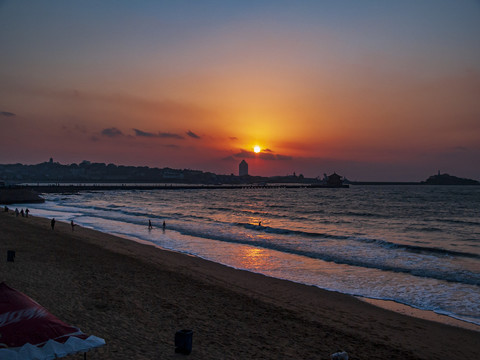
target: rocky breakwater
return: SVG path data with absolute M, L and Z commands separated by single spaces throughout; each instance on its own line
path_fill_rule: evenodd
M 3 188 L 0 188 L 0 204 L 9 205 L 7 204 L 26 203 L 41 203 L 45 201 L 38 193 L 30 189 L 24 188 L 12 188 L 7 187 Z

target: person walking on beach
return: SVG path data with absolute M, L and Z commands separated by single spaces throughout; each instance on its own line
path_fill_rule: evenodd
M 148 228 L 150 231 L 153 227 L 152 224 L 150 220 L 148 220 Z
M 163 220 L 163 224 L 162 227 L 164 231 L 166 227 L 166 225 L 165 220 L 164 222 Z
M 25 214 L 28 219 L 29 212 L 30 212 L 28 208 L 25 210 Z
M 21 209 L 20 213 L 22 217 L 25 217 L 25 214 L 23 209 Z
M 15 210 L 15 216 L 18 217 L 19 213 L 19 211 L 17 207 Z
M 51 229 L 54 230 L 55 224 L 55 220 L 56 219 L 52 218 L 51 223 Z
M 72 219 L 71 222 L 71 226 L 73 232 L 74 230 L 74 226 L 75 228 L 76 224 L 75 225 Z

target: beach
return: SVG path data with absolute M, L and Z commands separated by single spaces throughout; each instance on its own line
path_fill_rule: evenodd
M 38 217 L 16 217 L 12 211 L 0 215 L 1 250 L 6 256 L 0 264 L 1 281 L 31 297 L 59 318 L 85 332 L 106 339 L 107 346 L 88 353 L 88 359 L 167 359 L 185 357 L 174 352 L 174 334 L 181 329 L 193 330 L 193 351 L 188 357 L 192 359 L 329 359 L 331 354 L 340 350 L 347 351 L 350 359 L 475 359 L 480 351 L 480 332 L 447 325 L 404 315 L 368 304 L 351 296 L 231 268 L 195 257 L 161 249 L 78 226 L 73 231 L 69 224 L 58 221 L 54 230 L 50 230 L 50 219 Z M 6 262 L 7 250 L 16 250 L 15 262 Z

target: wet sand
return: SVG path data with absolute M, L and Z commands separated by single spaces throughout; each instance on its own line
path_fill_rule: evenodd
M 0 251 L 5 257 L 0 263 L 0 280 L 30 296 L 58 317 L 90 334 L 105 338 L 107 345 L 88 354 L 88 359 L 178 359 L 186 356 L 174 353 L 174 334 L 179 329 L 193 329 L 193 350 L 188 359 L 329 359 L 331 354 L 341 349 L 347 351 L 351 359 L 476 359 L 480 351 L 480 332 L 415 318 L 377 307 L 350 296 L 230 268 L 198 258 L 160 249 L 77 226 L 73 232 L 69 224 L 58 222 L 52 232 L 49 219 L 34 217 L 24 218 L 2 212 L 0 216 Z M 15 262 L 6 262 L 7 250 L 16 250 Z M 79 360 L 84 356 L 75 355 Z

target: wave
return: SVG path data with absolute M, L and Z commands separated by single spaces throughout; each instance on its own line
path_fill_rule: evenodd
M 245 239 L 240 237 L 230 236 L 217 232 L 208 232 L 185 228 L 181 228 L 177 227 L 176 230 L 183 234 L 197 237 L 208 238 L 219 241 L 255 246 L 282 252 L 340 264 L 400 273 L 407 273 L 416 276 L 457 283 L 480 286 L 480 275 L 466 270 L 459 272 L 452 272 L 449 268 L 444 271 L 438 268 L 430 269 L 419 267 L 410 268 L 397 265 L 390 265 L 374 257 L 370 259 L 360 257 L 355 254 L 352 256 L 347 256 L 337 253 L 331 253 L 316 251 L 305 250 L 297 247 L 291 247 L 284 244 L 254 239 Z M 331 238 L 340 239 L 356 239 L 346 236 L 330 236 Z M 418 265 L 422 265 L 422 262 L 419 258 Z M 249 225 L 252 227 L 260 227 L 256 225 Z M 276 229 L 276 233 L 281 233 Z
M 271 226 L 256 225 L 248 223 L 236 223 L 235 226 L 242 227 L 246 229 L 259 231 L 267 233 L 283 235 L 297 235 L 307 237 L 315 237 L 333 239 L 347 239 L 351 236 L 341 235 L 333 235 L 324 233 L 310 232 L 306 232 L 304 231 L 287 229 L 270 227 Z
M 480 254 L 471 253 L 438 248 L 395 243 L 384 240 L 362 237 L 353 237 L 349 235 L 335 235 L 318 232 L 312 232 L 259 225 L 239 222 L 234 225 L 251 231 L 282 235 L 298 236 L 308 238 L 332 239 L 343 240 L 350 240 L 378 245 L 383 248 L 396 250 L 399 249 L 414 253 L 420 253 L 428 255 L 459 257 L 476 259 L 480 259 Z M 143 224 L 145 218 L 149 218 L 153 219 L 158 218 L 169 220 L 173 218 L 181 218 L 185 220 L 189 219 L 205 221 L 210 219 L 193 214 L 187 215 L 177 212 L 168 215 L 163 215 L 157 214 L 153 215 L 142 211 L 126 210 L 124 206 L 113 205 L 101 206 L 79 206 L 79 204 L 66 204 L 61 207 L 55 207 L 56 211 L 68 213 L 73 211 L 78 215 L 79 210 L 87 216 L 95 216 L 111 220 L 119 220 L 131 222 L 139 225 Z
M 435 221 L 442 223 L 446 223 L 458 225 L 479 226 L 480 224 L 480 222 L 472 221 L 461 220 L 453 219 L 435 219 Z
M 346 212 L 337 212 L 333 213 L 333 215 L 342 217 L 345 216 L 357 217 L 372 218 L 385 219 L 389 219 L 393 218 L 393 217 L 387 214 L 374 213 L 368 212 L 344 211 Z
M 203 238 L 232 243 L 251 245 L 335 263 L 401 273 L 407 273 L 416 276 L 480 286 L 480 274 L 449 267 L 440 268 L 442 259 L 428 259 L 420 256 L 417 263 L 412 264 L 400 258 L 395 262 L 389 262 L 390 255 L 380 252 L 374 249 L 399 250 L 426 255 L 433 255 L 437 258 L 442 257 L 462 257 L 476 259 L 480 259 L 480 255 L 431 247 L 401 244 L 378 239 L 357 237 L 349 235 L 335 234 L 256 225 L 242 222 L 233 223 L 217 222 L 210 218 L 208 224 L 203 217 L 196 223 L 191 214 L 182 214 L 178 212 L 162 217 L 168 221 L 172 215 L 172 222 L 168 227 L 183 234 Z M 53 209 L 62 211 L 62 206 L 65 213 L 74 212 L 83 212 L 83 216 L 96 217 L 102 219 L 124 222 L 144 226 L 146 218 L 152 217 L 143 210 L 139 211 L 135 208 L 119 207 L 115 210 L 108 206 L 77 204 L 59 202 Z M 351 241 L 363 243 L 373 244 L 374 248 L 355 248 L 351 253 L 347 253 L 345 249 Z M 328 248 L 321 245 L 321 240 L 339 240 L 330 243 Z M 255 235 L 258 233 L 272 234 L 279 236 L 267 238 Z M 310 246 L 314 238 L 317 246 Z M 232 225 L 242 231 L 231 229 Z M 429 261 L 422 265 L 423 260 Z
M 431 247 L 426 247 L 413 245 L 403 244 L 394 243 L 383 240 L 366 238 L 356 237 L 355 240 L 360 242 L 371 243 L 379 245 L 385 248 L 392 249 L 403 249 L 415 253 L 432 254 L 437 255 L 457 257 L 463 257 L 467 258 L 480 259 L 480 255 L 476 254 L 457 251 L 439 248 Z
M 378 245 L 387 249 L 402 249 L 414 253 L 418 253 L 467 258 L 480 259 L 480 255 L 476 254 L 439 248 L 394 243 L 384 240 L 361 237 L 355 237 L 344 235 L 334 235 L 325 233 L 309 232 L 279 228 L 275 228 L 267 226 L 250 224 L 251 223 L 236 223 L 235 225 L 248 229 L 268 233 L 283 235 L 297 235 L 305 237 L 315 237 L 327 239 L 350 240 Z
M 223 212 L 230 212 L 235 211 L 237 210 L 230 208 L 220 207 L 210 206 L 212 207 L 208 207 L 207 209 L 212 210 Z
M 274 204 L 270 204 L 265 206 L 268 208 L 275 209 L 289 209 L 289 206 L 281 205 Z
M 406 231 L 421 232 L 443 232 L 443 230 L 439 228 L 431 226 L 432 227 L 425 226 L 427 227 L 417 226 L 409 226 L 405 228 Z

